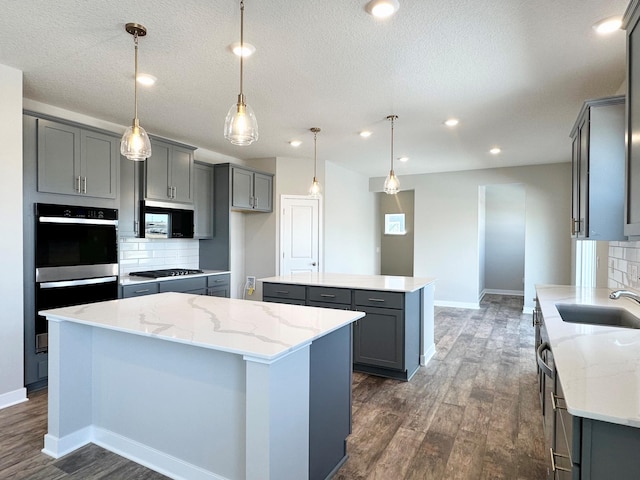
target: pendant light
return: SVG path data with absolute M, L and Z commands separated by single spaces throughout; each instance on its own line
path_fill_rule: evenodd
M 134 95 L 134 102 L 135 106 L 133 124 L 125 130 L 121 143 L 120 153 L 130 160 L 137 161 L 143 161 L 152 155 L 150 140 L 145 130 L 139 125 L 137 97 L 138 57 L 138 38 L 146 35 L 147 31 L 145 27 L 136 23 L 126 23 L 125 30 L 134 37 L 135 53 Z
M 398 119 L 398 116 L 394 115 L 390 115 L 386 117 L 391 123 L 391 166 L 389 174 L 385 180 L 384 185 L 384 192 L 388 194 L 396 194 L 399 192 L 399 188 L 400 184 L 398 179 L 395 175 L 393 166 L 394 158 L 394 121 Z
M 313 180 L 310 188 L 309 189 L 309 195 L 314 198 L 318 198 L 320 194 L 321 187 L 316 177 L 317 163 L 317 134 L 322 130 L 318 127 L 314 127 L 309 130 L 314 133 L 314 171 Z
M 255 115 L 251 107 L 246 104 L 243 92 L 243 59 L 244 55 L 240 55 L 240 92 L 237 103 L 231 106 L 226 117 L 224 131 L 225 138 L 235 145 L 245 146 L 251 144 L 258 139 L 258 127 Z M 244 25 L 244 1 L 241 0 L 240 5 L 241 17 L 240 40 L 240 50 L 244 51 L 243 23 Z

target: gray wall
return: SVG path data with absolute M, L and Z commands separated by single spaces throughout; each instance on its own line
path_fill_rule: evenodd
M 480 257 L 478 236 L 479 228 L 479 187 L 486 185 L 522 183 L 526 191 L 525 240 L 525 311 L 531 311 L 536 284 L 570 284 L 570 240 L 567 230 L 567 218 L 570 218 L 571 194 L 571 164 L 565 163 L 403 176 L 401 180 L 403 189 L 416 191 L 414 275 L 420 277 L 436 277 L 435 299 L 438 304 L 466 307 L 478 307 Z M 384 177 L 370 179 L 370 191 L 382 192 Z
M 379 209 L 379 218 L 381 241 L 381 261 L 380 274 L 385 275 L 413 276 L 414 250 L 414 191 L 402 191 L 395 195 L 389 195 L 385 193 L 377 193 Z M 404 213 L 406 235 L 385 235 L 385 214 Z
M 483 289 L 490 293 L 523 294 L 524 284 L 523 285 L 525 254 L 525 188 L 521 183 L 510 185 L 488 185 L 485 189 L 486 193 L 485 266 L 485 280 Z
M 0 278 L 0 290 L 2 308 L 0 314 L 0 408 L 22 401 L 26 399 L 26 391 L 24 387 L 23 352 L 24 321 L 23 316 L 23 237 L 21 228 L 23 211 L 22 128 L 22 71 L 0 65 L 0 144 L 2 145 L 0 187 L 5 200 L 2 211 L 2 218 L 5 234 L 0 237 L 0 261 L 6 274 Z

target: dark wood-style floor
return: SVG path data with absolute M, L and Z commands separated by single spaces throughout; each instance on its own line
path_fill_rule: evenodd
M 546 478 L 546 461 L 542 426 L 537 395 L 531 315 L 522 315 L 522 299 L 518 297 L 486 296 L 479 310 L 473 310 L 436 307 L 435 334 L 437 353 L 427 366 L 421 368 L 410 382 L 400 382 L 362 374 L 354 374 L 353 405 L 353 432 L 348 441 L 349 459 L 335 476 L 336 480 L 456 479 L 475 480 L 480 479 L 537 480 Z M 0 479 L 60 480 L 65 479 L 123 479 L 156 480 L 167 478 L 92 444 L 56 461 L 40 452 L 46 430 L 47 392 L 31 394 L 29 401 L 0 411 Z

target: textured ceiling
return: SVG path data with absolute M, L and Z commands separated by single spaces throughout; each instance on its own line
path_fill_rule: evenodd
M 629 0 L 401 0 L 398 14 L 384 21 L 372 18 L 364 9 L 367 0 L 245 0 L 245 40 L 255 45 L 258 51 L 245 61 L 244 92 L 258 119 L 261 139 L 249 147 L 236 147 L 223 140 L 223 119 L 239 93 L 239 61 L 226 47 L 239 39 L 239 1 L 230 0 L 57 0 L 0 0 L 2 15 L 0 33 L 0 63 L 24 71 L 24 97 L 126 126 L 133 116 L 133 38 L 123 30 L 127 21 L 145 24 L 149 34 L 140 40 L 140 69 L 159 78 L 155 87 L 139 89 L 139 114 L 141 125 L 149 132 L 243 159 L 277 156 L 313 158 L 313 136 L 307 129 L 316 126 L 323 128 L 318 137 L 318 158 L 373 176 L 386 175 L 390 160 L 390 127 L 386 115 L 398 114 L 395 131 L 395 157 L 410 156 L 409 162 L 396 165 L 397 175 L 567 161 L 571 158 L 569 133 L 583 100 L 615 94 L 624 81 L 625 36 L 622 30 L 604 38 L 596 35 L 591 25 L 604 17 L 623 14 Z M 450 115 L 461 119 L 458 127 L 450 130 L 441 123 Z M 287 143 L 294 137 L 305 142 L 295 150 Z M 357 133 L 366 128 L 374 133 L 365 141 Z M 487 151 L 496 144 L 504 151 L 496 157 Z

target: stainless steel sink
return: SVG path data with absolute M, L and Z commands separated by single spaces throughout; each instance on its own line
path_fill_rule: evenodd
M 556 307 L 563 321 L 571 323 L 575 323 L 597 325 L 640 329 L 640 319 L 623 308 L 598 306 L 569 304 L 556 304 Z

